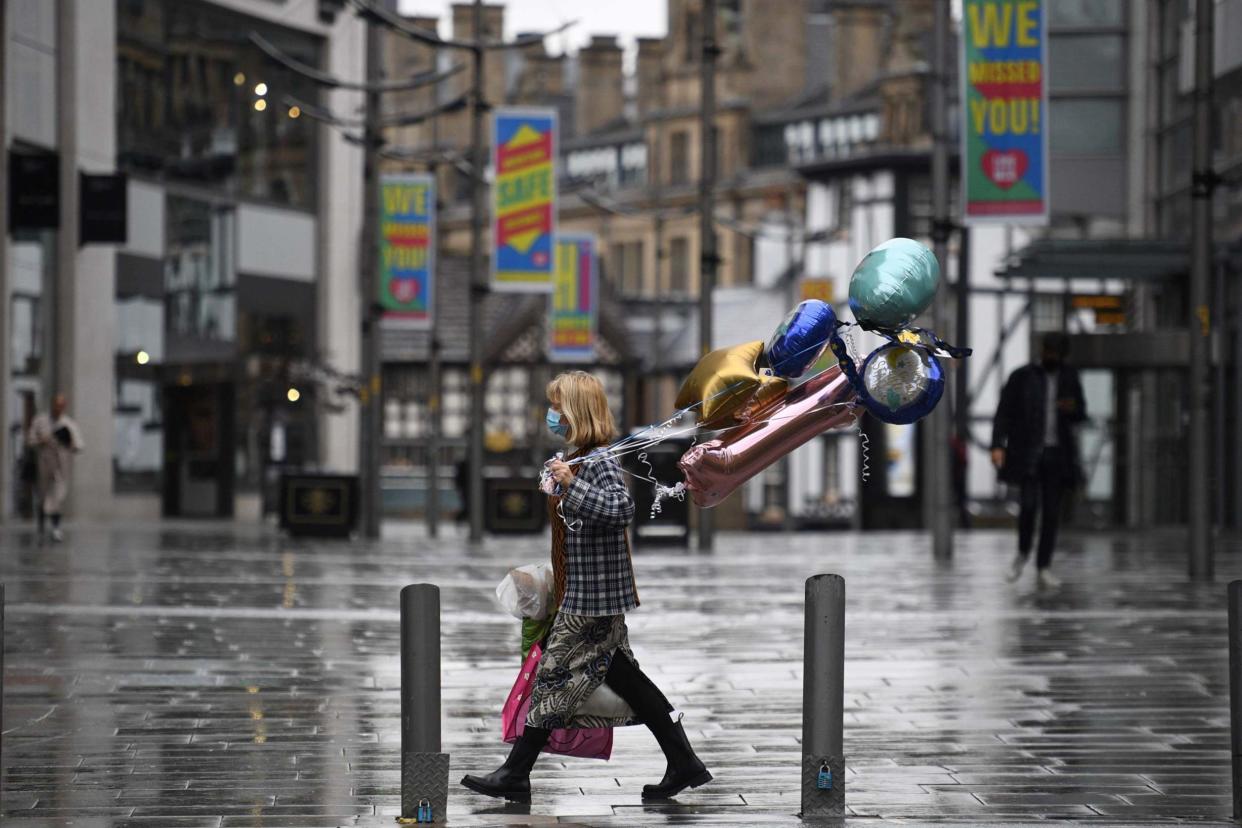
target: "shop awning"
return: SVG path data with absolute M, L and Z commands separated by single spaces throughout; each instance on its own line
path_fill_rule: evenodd
M 1190 269 L 1189 243 L 1179 241 L 1132 239 L 1045 239 L 1036 240 L 1009 256 L 995 272 L 1001 278 L 1162 280 L 1183 276 Z

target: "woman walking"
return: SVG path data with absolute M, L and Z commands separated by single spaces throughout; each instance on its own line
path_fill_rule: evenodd
M 639 606 L 626 530 L 634 515 L 634 505 L 615 459 L 595 452 L 618 436 L 603 388 L 597 377 L 575 370 L 555 377 L 548 385 L 547 427 L 575 448 L 568 459 L 577 462 L 553 461 L 549 469 L 560 491 L 548 499 L 552 528 L 552 559 L 558 610 L 540 662 L 525 728 L 502 767 L 485 777 L 465 776 L 461 784 L 484 795 L 526 802 L 530 800 L 529 774 L 553 729 L 615 726 L 640 723 L 648 727 L 664 752 L 668 765 L 661 783 L 643 786 L 643 799 L 670 799 L 688 787 L 701 786 L 713 778 L 690 746 L 680 720 L 670 719 L 671 706 L 657 686 L 640 670 L 629 645 L 624 613 Z M 629 705 L 636 720 L 604 719 L 579 713 L 580 706 L 603 682 Z
M 58 542 L 64 540 L 60 525 L 63 506 L 68 495 L 73 455 L 82 451 L 84 447 L 77 424 L 67 413 L 67 397 L 58 393 L 53 397 L 50 414 L 40 413 L 34 417 L 27 432 L 27 445 L 36 452 L 37 464 L 36 489 L 38 538 L 41 543 L 44 538 L 45 520 L 51 518 L 51 540 Z

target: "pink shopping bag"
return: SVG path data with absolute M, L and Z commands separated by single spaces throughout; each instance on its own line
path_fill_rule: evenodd
M 536 643 L 525 660 L 502 710 L 503 740 L 507 743 L 514 743 L 525 729 L 525 720 L 529 711 L 530 697 L 542 652 L 540 645 Z M 613 741 L 613 732 L 611 727 L 595 728 L 565 728 L 553 730 L 543 751 L 587 758 L 610 759 Z

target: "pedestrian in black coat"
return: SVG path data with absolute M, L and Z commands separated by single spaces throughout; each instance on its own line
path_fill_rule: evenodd
M 992 442 L 992 460 L 1002 480 L 1020 489 L 1018 553 L 1012 565 L 1009 580 L 1017 581 L 1031 552 L 1037 518 L 1042 510 L 1037 560 L 1037 575 L 1040 586 L 1055 587 L 1060 583 L 1050 572 L 1057 531 L 1062 494 L 1077 484 L 1080 478 L 1075 427 L 1088 418 L 1079 373 L 1067 363 L 1068 341 L 1064 334 L 1050 333 L 1043 338 L 1040 362 L 1021 367 L 1012 373 L 1003 389 L 995 417 Z

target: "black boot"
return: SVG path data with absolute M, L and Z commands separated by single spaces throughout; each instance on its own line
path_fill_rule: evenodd
M 645 785 L 642 794 L 643 800 L 662 800 L 674 797 L 688 787 L 696 788 L 711 781 L 713 777 L 696 755 L 687 738 L 680 718 L 674 723 L 665 718 L 655 726 L 648 724 L 660 745 L 667 759 L 667 769 L 662 781 L 655 785 Z
M 461 780 L 462 785 L 481 794 L 513 801 L 529 803 L 531 798 L 529 776 L 535 762 L 550 736 L 550 730 L 526 726 L 522 735 L 515 743 L 509 756 L 502 766 L 492 773 L 483 777 L 468 775 Z

